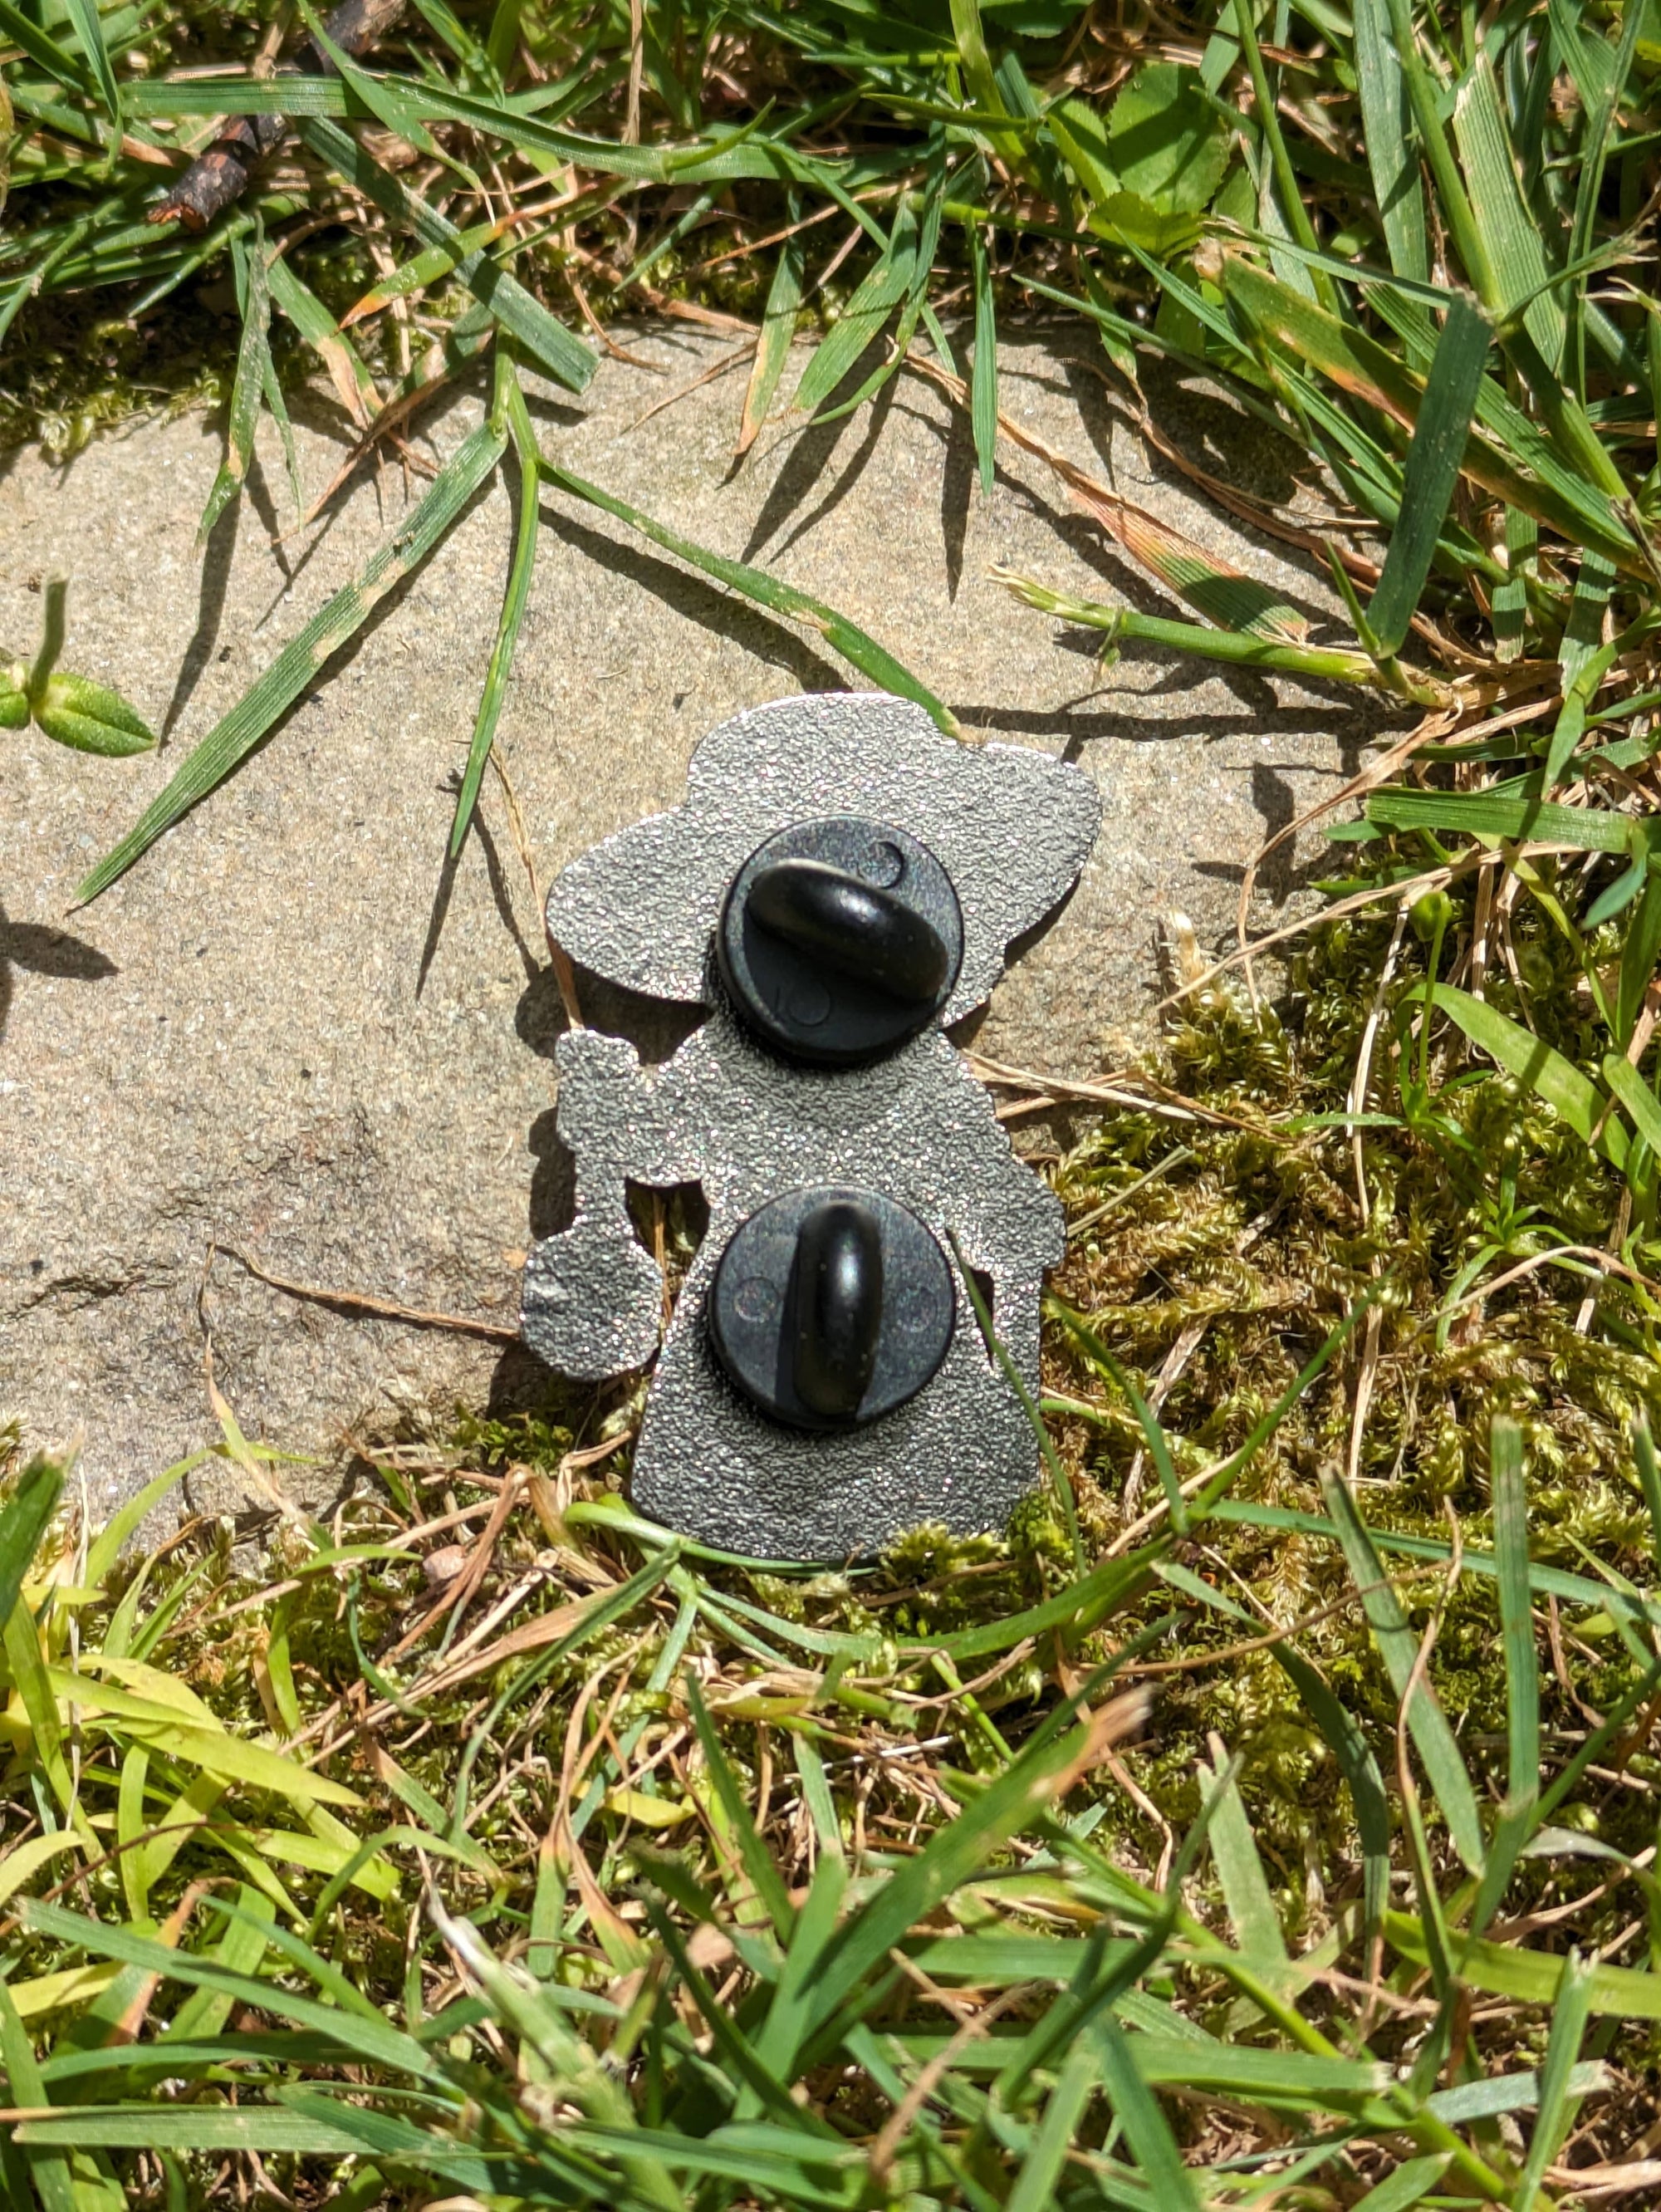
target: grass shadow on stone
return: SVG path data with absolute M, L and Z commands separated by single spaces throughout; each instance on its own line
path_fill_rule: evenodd
M 540 511 L 543 525 L 555 535 L 612 574 L 646 591 L 667 607 L 737 644 L 767 664 L 785 669 L 805 691 L 846 689 L 847 677 L 836 665 L 816 653 L 797 634 L 742 601 L 667 562 L 591 529 L 566 513 L 544 503 Z
M 3 1040 L 15 990 L 14 970 L 19 969 L 45 976 L 80 981 L 104 981 L 121 972 L 116 963 L 99 948 L 52 925 L 9 921 L 0 903 L 0 1042 Z

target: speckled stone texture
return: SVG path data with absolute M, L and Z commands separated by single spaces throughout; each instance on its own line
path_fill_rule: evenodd
M 352 1435 L 512 1396 L 528 1382 L 524 1353 L 293 1302 L 220 1259 L 201 1295 L 209 1242 L 243 1246 L 270 1273 L 513 1325 L 524 1250 L 569 1217 L 569 1173 L 552 1134 L 553 1045 L 562 1024 L 532 902 L 493 784 L 458 868 L 441 866 L 454 792 L 494 629 L 512 528 L 507 489 L 495 484 L 239 774 L 92 909 L 65 915 L 71 888 L 239 693 L 406 510 L 401 469 L 362 474 L 320 538 L 272 550 L 270 532 L 291 526 L 274 441 L 244 512 L 221 523 L 202 565 L 192 540 L 219 454 L 220 425 L 195 416 L 100 441 L 63 471 L 15 455 L 0 475 L 0 643 L 31 649 L 46 574 L 71 574 L 70 666 L 118 685 L 170 739 L 161 757 L 107 763 L 64 752 L 33 732 L 0 735 L 0 1406 L 38 1443 L 84 1435 L 83 1468 L 95 1500 L 122 1493 L 215 1433 L 203 1384 L 203 1318 L 212 1325 L 215 1376 L 248 1432 L 330 1461 Z M 660 327 L 627 335 L 649 368 L 608 359 L 580 410 L 550 397 L 538 409 L 549 447 L 571 466 L 722 552 L 748 557 L 840 606 L 988 736 L 1069 753 L 1100 785 L 1104 824 L 1082 885 L 1057 924 L 1003 982 L 974 1042 L 994 1058 L 1087 1075 L 1145 1024 L 1159 989 L 1152 944 L 1161 912 L 1183 908 L 1210 943 L 1230 932 L 1241 869 L 1264 837 L 1356 766 L 1373 724 L 1349 698 L 1155 657 L 1099 671 L 1086 641 L 1015 604 L 984 572 L 1001 560 L 1063 588 L 1172 611 L 1068 503 L 1041 464 L 1013 456 L 988 501 L 978 494 L 967 423 L 915 380 L 823 430 L 771 428 L 742 470 L 731 469 L 742 367 L 670 399 L 731 349 Z M 533 594 L 501 728 L 543 881 L 599 838 L 679 800 L 696 740 L 746 705 L 859 681 L 815 642 L 679 568 L 605 518 L 549 495 Z M 1217 516 L 1112 418 L 1087 333 L 1013 342 L 1003 356 L 1004 407 L 1038 435 L 1326 620 L 1331 602 L 1310 569 Z M 1219 403 L 1172 389 L 1155 395 L 1163 428 L 1206 466 L 1276 505 L 1293 497 L 1289 452 Z M 304 479 L 315 494 L 340 462 L 347 432 L 322 400 L 298 430 Z M 476 389 L 422 419 L 418 438 L 446 454 L 479 417 Z M 1308 857 L 1282 848 L 1264 878 L 1260 920 L 1284 914 Z

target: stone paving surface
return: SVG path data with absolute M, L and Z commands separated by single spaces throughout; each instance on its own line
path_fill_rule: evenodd
M 404 511 L 403 471 L 364 472 L 318 541 L 269 542 L 294 522 L 274 438 L 246 505 L 197 556 L 194 531 L 220 455 L 220 424 L 195 416 L 99 441 L 63 470 L 15 454 L 0 475 L 0 641 L 31 651 L 46 574 L 71 575 L 70 667 L 118 684 L 169 738 L 160 756 L 111 763 L 67 753 L 33 732 L 0 735 L 0 1410 L 38 1443 L 83 1436 L 82 1469 L 105 1502 L 215 1435 L 203 1378 L 205 1316 L 219 1384 L 249 1434 L 329 1459 L 349 1437 L 510 1397 L 526 1384 L 524 1355 L 472 1340 L 342 1316 L 273 1292 L 221 1256 L 201 1292 L 209 1243 L 243 1247 L 276 1274 L 512 1324 L 524 1244 L 556 1223 L 561 1176 L 552 1134 L 551 1049 L 561 1019 L 530 898 L 494 783 L 457 869 L 440 865 L 508 558 L 512 512 L 499 481 L 236 776 L 90 909 L 66 913 L 72 888 L 221 714 Z M 580 410 L 548 400 L 539 412 L 549 451 L 670 526 L 826 598 L 879 638 L 978 731 L 1072 753 L 1100 782 L 1104 831 L 1071 906 L 1003 984 L 975 1044 L 992 1057 L 1080 1076 L 1149 1030 L 1160 916 L 1183 908 L 1209 945 L 1230 938 L 1241 870 L 1266 836 L 1354 770 L 1377 720 L 1349 699 L 1156 656 L 1099 670 L 1086 640 L 1015 603 L 984 573 L 1001 560 L 1063 588 L 1173 613 L 1036 462 L 1016 456 L 983 501 L 965 419 L 915 379 L 824 429 L 771 427 L 741 470 L 730 465 L 743 368 L 683 391 L 731 348 L 660 325 L 627 337 L 643 365 L 608 359 Z M 500 731 L 543 880 L 599 836 L 679 799 L 690 749 L 716 721 L 764 698 L 862 682 L 821 646 L 681 568 L 606 518 L 549 495 L 533 592 Z M 1026 428 L 1325 619 L 1332 602 L 1310 568 L 1212 511 L 1112 416 L 1086 336 L 1011 343 L 1003 361 L 1003 404 Z M 1275 504 L 1291 499 L 1290 453 L 1217 401 L 1169 391 L 1161 421 L 1195 458 Z M 298 429 L 303 479 L 315 493 L 339 464 L 346 431 L 322 401 Z M 479 417 L 476 391 L 423 420 L 417 441 L 447 453 Z M 1283 850 L 1265 873 L 1258 920 L 1285 913 L 1308 858 Z

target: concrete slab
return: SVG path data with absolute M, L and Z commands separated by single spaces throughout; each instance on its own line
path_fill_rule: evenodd
M 219 425 L 195 416 L 96 443 L 63 471 L 19 454 L 0 478 L 0 640 L 29 649 L 45 574 L 71 574 L 70 666 L 118 684 L 171 739 L 159 757 L 108 763 L 3 732 L 8 804 L 0 811 L 0 1408 L 40 1443 L 84 1432 L 84 1468 L 95 1493 L 116 1495 L 214 1434 L 203 1384 L 203 1316 L 212 1323 L 216 1377 L 250 1433 L 324 1455 L 367 1426 L 437 1417 L 524 1381 L 523 1362 L 488 1345 L 297 1304 L 221 1261 L 198 1299 L 209 1242 L 242 1246 L 276 1274 L 512 1324 L 522 1250 L 557 1214 L 550 1055 L 561 1018 L 530 898 L 493 787 L 458 868 L 441 866 L 454 792 L 495 626 L 512 527 L 507 489 L 498 482 L 239 773 L 91 909 L 66 915 L 70 891 L 219 716 L 405 511 L 400 469 L 363 476 L 319 538 L 273 547 L 276 441 L 248 504 L 197 556 L 193 532 L 220 454 Z M 983 501 L 964 419 L 915 380 L 826 429 L 770 428 L 742 470 L 730 466 L 743 368 L 683 391 L 731 350 L 728 343 L 660 326 L 627 336 L 646 366 L 607 360 L 582 410 L 544 403 L 549 450 L 694 538 L 755 562 L 840 606 L 987 734 L 1071 752 L 1100 780 L 1106 825 L 1083 884 L 1060 921 L 1002 986 L 977 1044 L 996 1058 L 1087 1075 L 1148 1026 L 1158 917 L 1180 907 L 1213 943 L 1229 933 L 1240 871 L 1265 835 L 1353 769 L 1378 719 L 1351 700 L 1153 657 L 1100 672 L 1079 636 L 1015 604 L 984 572 L 1003 561 L 1069 589 L 1171 611 L 1034 462 L 1016 459 Z M 686 572 L 595 512 L 552 495 L 502 733 L 543 881 L 597 837 L 678 799 L 694 743 L 743 705 L 859 680 L 816 642 Z M 1038 435 L 1323 617 L 1332 603 L 1309 569 L 1210 510 L 1111 417 L 1086 336 L 1011 343 L 1003 359 L 1003 404 Z M 1291 499 L 1290 453 L 1219 403 L 1171 391 L 1160 402 L 1164 427 L 1214 467 L 1276 501 Z M 345 429 L 320 405 L 298 431 L 304 480 L 315 493 L 340 460 Z M 446 454 L 480 417 L 476 390 L 424 420 L 417 442 Z M 1265 917 L 1298 888 L 1298 859 L 1267 873 Z

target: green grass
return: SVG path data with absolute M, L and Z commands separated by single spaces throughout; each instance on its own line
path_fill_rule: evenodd
M 1061 1478 L 997 1541 L 915 1534 L 868 1574 L 795 1576 L 677 1547 L 565 1455 L 626 1397 L 381 1454 L 339 1530 L 282 1527 L 264 1586 L 231 1575 L 227 1529 L 197 1529 L 136 1572 L 21 1465 L 0 1532 L 7 1740 L 0 2054 L 17 2119 L 0 2136 L 8 2197 L 56 2212 L 242 2202 L 993 2206 L 1552 2204 L 1654 2196 L 1661 1929 L 1652 1867 L 1661 1684 L 1660 1110 L 1656 1072 L 1661 303 L 1652 279 L 1661 37 L 1643 8 L 1228 0 L 1148 15 L 1055 0 L 769 5 L 423 4 L 340 75 L 258 76 L 258 10 L 0 5 L 15 129 L 0 285 L 5 420 L 62 451 L 137 405 L 222 397 L 226 458 L 204 523 L 238 498 L 260 421 L 312 373 L 367 437 L 488 368 L 488 417 L 361 574 L 281 653 L 81 888 L 94 896 L 223 781 L 498 466 L 517 471 L 522 526 L 453 836 L 477 798 L 536 555 L 535 477 L 821 635 L 858 672 L 945 714 L 915 670 L 780 576 L 725 562 L 570 471 L 530 430 L 522 375 L 585 383 L 596 319 L 676 306 L 741 317 L 756 345 L 734 447 L 784 414 L 829 416 L 916 372 L 966 409 L 985 483 L 997 465 L 998 325 L 1028 307 L 1093 328 L 1122 406 L 1146 422 L 1148 365 L 1202 374 L 1300 448 L 1322 520 L 1232 503 L 1325 563 L 1346 610 L 1329 634 L 1076 471 L 1069 488 L 1164 599 L 1159 613 L 1061 599 L 1042 576 L 1010 575 L 1010 622 L 1059 618 L 1138 650 L 1367 687 L 1399 703 L 1404 733 L 1366 770 L 1332 836 L 1331 921 L 1301 941 L 1276 1008 L 1179 951 L 1157 1103 L 1082 1109 L 1053 1169 L 1074 1227 L 1047 1310 L 1043 1412 Z M 220 117 L 282 106 L 294 130 L 203 237 L 144 217 Z M 76 716 L 136 745 L 112 696 L 68 698 L 51 641 L 0 690 L 0 720 Z M 477 1574 L 430 1589 L 420 1556 L 460 1540 Z M 259 1449 L 228 1428 L 221 1451 L 267 1486 Z
M 1628 2153 L 1661 2080 L 1661 1967 L 1648 1863 L 1661 1771 L 1661 1484 L 1643 1422 L 1661 1416 L 1655 1363 L 1566 1313 L 1536 1273 L 1497 1296 L 1475 1335 L 1443 1311 L 1481 1183 L 1458 1183 L 1404 1127 L 1374 1133 L 1390 1181 L 1363 1235 L 1342 1192 L 1356 981 L 1379 964 L 1377 924 L 1332 930 L 1300 969 L 1306 1018 L 1294 1038 L 1213 986 L 1172 1040 L 1164 1080 L 1201 1118 L 1179 1131 L 1128 1109 L 1092 1117 L 1055 1170 L 1073 1228 L 1046 1328 L 1045 1409 L 1086 1555 L 1081 1573 L 1054 1488 L 1034 1496 L 1001 1540 L 916 1531 L 874 1570 L 791 1572 L 706 1555 L 627 1509 L 627 1388 L 379 1451 L 330 1528 L 271 1510 L 281 1460 L 228 1423 L 216 1455 L 242 1474 L 270 1556 L 263 1582 L 232 1571 L 230 1523 L 188 1524 L 161 1558 L 123 1562 L 124 1539 L 186 1471 L 172 1469 L 100 1534 L 19 1453 L 0 1529 L 9 1755 L 0 1834 L 3 2061 L 11 2082 L 10 2187 L 49 2206 L 218 2204 L 269 2182 L 295 2204 L 693 2203 L 707 2205 L 1244 2204 L 1559 2204 Z M 1485 1149 L 1591 1158 L 1525 1086 L 1456 1093 Z M 1146 1402 L 1178 1326 L 1201 1334 L 1155 1420 Z M 1342 1480 L 1361 1370 L 1379 1374 L 1351 1488 Z M 597 1434 L 616 1440 L 609 1464 L 567 1457 Z M 1398 1261 L 1382 1300 L 1373 1258 Z

